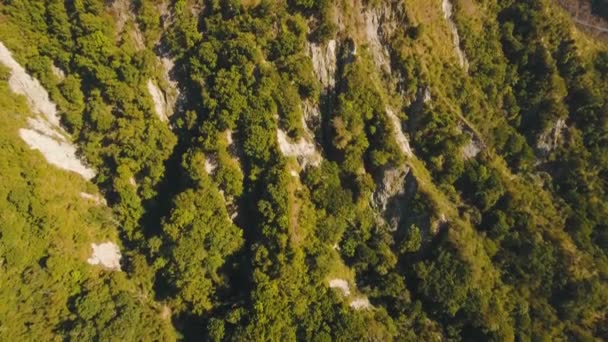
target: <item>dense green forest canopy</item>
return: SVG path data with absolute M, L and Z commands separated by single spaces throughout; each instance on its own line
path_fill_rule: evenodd
M 555 0 L 363 0 L 345 1 L 313 0 L 5 0 L 0 2 L 0 42 L 11 52 L 0 56 L 0 340 L 48 340 L 375 341 L 551 341 L 555 340 L 592 341 L 608 338 L 608 42 L 581 29 Z M 91 248 L 109 240 L 121 249 L 120 268 L 92 262 Z M 31 136 L 68 150 L 57 162 Z M 39 104 L 54 102 L 62 127 L 54 126 Z M 61 163 L 82 163 L 95 172 L 93 177 L 82 177 Z M 608 19 L 608 2 L 589 0 L 593 12 Z M 42 86 L 18 80 L 17 63 Z

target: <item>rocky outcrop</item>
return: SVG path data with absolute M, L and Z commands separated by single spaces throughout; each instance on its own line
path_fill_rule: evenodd
M 386 112 L 392 124 L 395 138 L 400 149 L 403 154 L 409 157 L 413 156 L 413 153 L 409 144 L 409 140 L 405 135 L 403 129 L 403 124 L 400 118 L 396 115 L 392 109 L 386 107 Z
M 415 180 L 408 166 L 403 165 L 399 167 L 392 167 L 383 171 L 376 181 L 377 186 L 372 196 L 372 205 L 378 212 L 382 214 L 385 222 L 388 226 L 390 230 L 397 230 L 402 216 L 404 199 L 416 189 Z
M 59 81 L 63 81 L 65 78 L 65 72 L 61 69 L 53 64 L 51 66 L 51 70 L 53 74 Z
M 205 156 L 205 158 L 204 167 L 206 172 L 210 175 L 212 175 L 218 167 L 216 159 L 211 155 L 209 154 Z
M 442 7 L 443 13 L 449 27 L 452 34 L 453 45 L 458 58 L 459 64 L 465 71 L 468 71 L 469 63 L 465 53 L 462 49 L 460 45 L 460 38 L 458 30 L 452 18 L 453 16 L 453 5 L 450 0 L 442 0 Z
M 591 5 L 591 1 L 569 0 L 559 0 L 557 1 L 571 16 L 573 21 L 580 27 L 586 31 L 600 35 L 604 37 L 608 37 L 608 21 L 594 14 Z
M 37 117 L 27 119 L 28 127 L 19 130 L 20 137 L 33 149 L 40 151 L 49 163 L 65 170 L 75 172 L 88 180 L 92 179 L 96 174 L 95 170 L 87 166 L 78 158 L 76 146 L 69 141 L 68 136 L 61 126 L 56 104 L 51 101 L 48 93 L 37 80 L 28 75 L 25 70 L 12 56 L 6 47 L 0 41 L 0 63 L 4 64 L 11 72 L 8 84 L 12 91 L 25 97 L 31 110 Z
M 52 131 L 51 125 L 47 125 L 44 130 L 25 128 L 19 130 L 20 137 L 33 149 L 37 150 L 42 153 L 47 162 L 60 168 L 69 171 L 75 172 L 79 174 L 85 179 L 89 180 L 95 177 L 96 174 L 94 170 L 86 166 L 77 158 L 77 148 L 64 138 L 60 139 L 56 138 L 58 130 L 49 134 L 45 134 Z
M 314 166 L 318 166 L 321 162 L 322 159 L 320 154 L 317 150 L 315 144 L 302 137 L 296 142 L 291 141 L 291 140 L 283 130 L 277 128 L 277 137 L 280 149 L 283 155 L 287 157 L 296 157 L 301 167 L 304 168 L 309 165 Z
M 95 203 L 96 205 L 101 206 L 107 206 L 107 202 L 106 199 L 99 195 L 96 195 L 84 192 L 80 192 L 80 197 L 84 199 L 89 200 Z
M 9 50 L 0 41 L 0 63 L 4 64 L 12 72 L 8 81 L 9 86 L 14 93 L 25 96 L 29 106 L 34 113 L 39 113 L 44 115 L 44 119 L 54 126 L 60 127 L 60 122 L 56 105 L 50 99 L 48 93 L 37 80 L 28 75 L 24 68 L 13 58 Z
M 471 159 L 475 157 L 484 149 L 484 145 L 478 135 L 469 127 L 465 125 L 461 125 L 459 128 L 463 133 L 467 134 L 470 138 L 469 142 L 463 146 L 462 151 L 462 157 L 466 160 Z
M 373 202 L 378 209 L 382 212 L 386 212 L 390 199 L 391 199 L 398 195 L 404 194 L 404 185 L 406 177 L 410 169 L 406 167 L 402 167 L 400 168 L 390 168 L 384 171 L 381 179 L 373 195 Z
M 182 107 L 185 100 L 179 88 L 178 82 L 175 76 L 175 64 L 174 60 L 163 53 L 159 52 L 158 61 L 162 69 L 162 72 L 156 80 L 149 79 L 147 83 L 147 89 L 154 103 L 155 114 L 164 122 L 168 122 L 170 117 L 176 112 L 182 112 Z M 163 49 L 160 47 L 159 51 Z
M 127 37 L 131 39 L 136 49 L 141 50 L 145 48 L 145 41 L 135 19 L 135 15 L 132 10 L 130 1 L 126 0 L 114 0 L 109 9 L 115 19 L 116 25 L 116 31 L 118 35 L 118 38 L 123 37 Z
M 320 110 L 319 105 L 312 102 L 308 100 L 302 101 L 303 117 L 304 123 L 310 132 L 316 132 L 320 130 L 321 126 L 321 114 Z
M 168 111 L 168 107 L 166 99 L 164 94 L 158 86 L 150 79 L 147 83 L 147 88 L 150 95 L 154 103 L 154 108 L 156 113 L 160 120 L 164 122 L 168 121 L 168 117 L 167 113 Z
M 437 219 L 431 223 L 431 229 L 430 233 L 434 235 L 448 227 L 449 223 L 448 219 L 444 213 L 441 213 Z
M 481 152 L 482 148 L 478 141 L 475 140 L 477 139 L 471 138 L 469 142 L 469 143 L 464 146 L 462 151 L 462 155 L 465 160 L 471 159 L 475 157 Z
M 557 148 L 563 139 L 564 130 L 567 128 L 565 119 L 558 119 L 553 126 L 548 129 L 544 133 L 540 135 L 537 141 L 537 150 L 541 156 L 545 156 Z
M 349 296 L 351 292 L 349 286 L 348 281 L 344 279 L 335 278 L 329 280 L 329 287 L 335 289 L 339 289 L 342 293 L 342 295 L 347 296 Z
M 391 68 L 389 51 L 381 40 L 381 35 L 386 35 L 386 24 L 393 23 L 392 18 L 392 11 L 390 11 L 390 7 L 381 6 L 370 10 L 365 10 L 362 15 L 365 26 L 365 30 L 364 30 L 369 50 L 376 66 L 389 75 L 391 72 Z
M 370 303 L 368 298 L 366 297 L 360 297 L 351 301 L 349 305 L 352 309 L 357 310 L 361 310 L 368 309 L 372 308 L 371 303 Z
M 121 271 L 120 259 L 122 258 L 119 247 L 114 243 L 109 241 L 104 243 L 99 244 L 91 243 L 92 252 L 91 257 L 86 261 L 92 265 L 100 265 L 109 270 Z
M 330 288 L 339 290 L 343 296 L 347 298 L 351 296 L 351 292 L 349 284 L 347 280 L 338 278 L 334 278 L 329 280 L 329 286 Z M 349 307 L 354 310 L 360 310 L 372 308 L 368 298 L 365 296 L 358 296 L 349 300 Z
M 313 67 L 315 74 L 322 85 L 325 91 L 327 91 L 334 88 L 336 83 L 337 59 L 337 41 L 334 39 L 329 41 L 326 45 L 322 45 L 315 43 L 307 43 L 307 48 L 312 61 Z
M 160 60 L 163 70 L 163 80 L 166 85 L 166 89 L 164 89 L 164 94 L 166 106 L 166 111 L 167 117 L 171 117 L 176 112 L 183 112 L 182 108 L 185 101 L 184 95 L 180 90 L 178 81 L 176 76 L 175 63 L 174 59 L 163 55 Z

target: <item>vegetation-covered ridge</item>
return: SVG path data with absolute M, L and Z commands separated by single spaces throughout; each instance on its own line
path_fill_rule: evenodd
M 608 340 L 608 101 L 608 46 L 554 0 L 354 0 L 256 0 L 113 0 L 13 0 L 0 2 L 0 39 L 17 61 L 47 90 L 61 117 L 62 141 L 77 147 L 76 157 L 94 172 L 84 178 L 46 163 L 44 149 L 30 149 L 22 129 L 42 132 L 29 99 L 12 93 L 10 70 L 0 69 L 0 297 L 0 340 L 236 340 L 240 341 L 425 340 Z M 119 241 L 123 261 L 114 270 L 87 264 L 92 242 Z M 602 1 L 590 1 L 587 8 L 602 17 Z

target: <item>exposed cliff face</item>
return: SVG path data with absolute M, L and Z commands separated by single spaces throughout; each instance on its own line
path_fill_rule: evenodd
M 392 109 L 386 107 L 386 113 L 390 120 L 392 124 L 393 128 L 393 133 L 402 153 L 409 157 L 414 156 L 410 146 L 409 141 L 404 132 L 403 123 L 400 118 L 396 115 Z
M 162 67 L 159 79 L 148 79 L 146 86 L 154 105 L 154 111 L 161 121 L 166 122 L 173 113 L 179 93 L 177 87 L 177 83 L 171 76 L 172 70 L 174 66 L 173 60 L 166 56 L 160 51 L 164 50 L 161 45 L 157 50 L 157 56 L 158 64 Z M 117 38 L 123 40 L 127 39 L 132 43 L 137 50 L 141 50 L 146 49 L 146 42 L 137 22 L 137 19 L 130 2 L 125 0 L 114 0 L 109 7 L 109 12 L 115 17 Z M 168 12 L 168 2 L 162 2 L 157 6 L 164 20 L 165 28 L 170 17 L 170 12 Z
M 135 16 L 131 8 L 131 3 L 127 0 L 114 0 L 110 6 L 110 10 L 116 20 L 116 26 L 117 38 L 129 39 L 133 44 L 136 49 L 141 50 L 145 48 L 145 41 L 143 36 L 137 25 Z
M 458 58 L 459 64 L 465 71 L 468 71 L 469 63 L 465 53 L 462 49 L 460 45 L 460 38 L 458 30 L 455 24 L 452 19 L 453 13 L 453 5 L 450 0 L 442 0 L 442 7 L 443 13 L 452 34 L 454 48 Z
M 321 127 L 321 113 L 318 105 L 308 100 L 304 100 L 302 104 L 303 114 L 303 118 L 305 126 L 314 136 L 314 133 L 319 131 Z
M 183 105 L 185 101 L 184 95 L 180 90 L 180 86 L 178 81 L 175 60 L 168 56 L 159 56 L 163 71 L 163 80 L 167 87 L 163 90 L 166 104 L 167 116 L 170 117 L 175 113 L 179 113 L 183 112 Z
M 154 108 L 156 113 L 160 120 L 166 122 L 168 119 L 167 110 L 168 112 L 168 107 L 166 99 L 164 94 L 156 84 L 152 80 L 148 80 L 147 84 L 147 88 L 154 103 Z
M 390 40 L 399 27 L 407 26 L 403 5 L 403 1 L 393 1 L 387 4 L 375 6 L 367 5 L 356 0 L 352 5 L 354 9 L 351 17 L 347 19 L 344 14 L 337 16 L 338 36 L 343 37 L 336 50 L 334 41 L 330 41 L 331 47 L 331 56 L 324 56 L 317 52 L 310 54 L 315 66 L 315 73 L 327 91 L 334 91 L 336 78 L 335 74 L 340 66 L 354 61 L 359 56 L 358 47 L 363 46 L 370 57 L 376 70 L 377 77 L 370 75 L 370 83 L 374 79 L 382 83 L 386 82 L 391 83 L 400 78 L 392 69 L 390 52 Z M 371 199 L 371 203 L 392 229 L 397 229 L 400 219 L 401 203 L 406 190 L 406 178 L 409 174 L 413 178 L 408 165 L 400 165 L 383 169 L 374 177 L 377 185 Z M 391 123 L 393 136 L 403 156 L 414 157 L 402 119 L 398 116 L 394 109 L 387 106 L 385 113 Z M 382 92 L 386 92 L 385 96 L 393 96 L 393 84 L 386 84 Z
M 337 60 L 337 41 L 333 39 L 322 45 L 315 43 L 309 43 L 307 48 L 312 61 L 313 67 L 316 75 L 323 87 L 325 91 L 329 91 L 335 87 L 336 82 Z
M 381 7 L 366 10 L 361 14 L 364 22 L 366 40 L 375 64 L 384 72 L 390 75 L 391 71 L 390 58 L 388 49 L 381 39 L 386 37 L 393 28 L 394 22 L 393 13 L 390 9 L 390 7 Z
M 0 41 L 0 62 L 10 69 L 11 73 L 9 80 L 9 86 L 13 92 L 25 96 L 31 110 L 37 117 L 27 119 L 28 127 L 19 130 L 20 137 L 33 149 L 40 151 L 49 163 L 65 170 L 78 173 L 85 179 L 89 180 L 95 177 L 96 171 L 86 165 L 77 155 L 77 149 L 61 126 L 56 104 L 51 101 L 48 93 L 37 80 L 28 75 L 25 70 L 12 56 L 6 47 Z
M 180 86 L 176 74 L 176 67 L 174 59 L 167 54 L 161 45 L 156 49 L 157 59 L 162 71 L 157 80 L 149 79 L 147 83 L 148 91 L 154 102 L 156 113 L 162 121 L 167 122 L 174 113 L 179 113 L 183 112 L 183 107 L 185 100 L 184 96 L 180 90 Z
M 314 143 L 303 137 L 296 141 L 292 141 L 283 130 L 277 128 L 277 137 L 280 149 L 284 156 L 289 157 L 296 157 L 302 168 L 304 168 L 309 165 L 314 166 L 318 166 L 320 163 L 322 158 L 316 148 Z
M 543 157 L 547 155 L 558 147 L 563 140 L 564 131 L 567 128 L 565 119 L 558 119 L 553 126 L 548 129 L 542 134 L 538 137 L 537 144 L 537 149 L 541 157 Z
M 480 138 L 468 125 L 462 125 L 458 128 L 463 132 L 467 134 L 470 138 L 469 142 L 463 147 L 462 154 L 464 159 L 470 159 L 476 157 L 484 148 L 483 143 Z
M 378 184 L 372 196 L 372 204 L 384 217 L 385 221 L 391 230 L 396 230 L 401 220 L 401 215 L 404 203 L 404 199 L 408 190 L 412 191 L 412 186 L 408 187 L 406 184 L 407 177 L 410 172 L 410 168 L 404 165 L 396 168 L 393 167 L 383 171 L 380 178 L 375 182 Z
M 571 15 L 574 22 L 584 30 L 597 34 L 605 38 L 608 38 L 608 21 L 594 14 L 591 3 L 594 1 L 566 0 L 558 0 L 557 2 Z M 604 6 L 599 0 L 597 6 Z
M 372 198 L 372 202 L 379 212 L 384 215 L 386 221 L 391 229 L 395 230 L 398 228 L 401 216 L 403 201 L 406 191 L 406 177 L 409 175 L 413 177 L 410 173 L 410 168 L 404 164 L 398 167 L 391 167 L 382 171 L 381 176 L 376 183 L 378 184 Z M 413 153 L 410 147 L 409 142 L 403 131 L 403 125 L 401 119 L 396 115 L 392 109 L 386 107 L 386 113 L 392 123 L 393 129 L 393 133 L 401 151 L 406 157 L 413 157 Z

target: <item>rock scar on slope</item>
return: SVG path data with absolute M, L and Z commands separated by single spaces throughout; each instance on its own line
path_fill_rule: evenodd
M 469 63 L 467 57 L 465 53 L 460 46 L 460 37 L 456 25 L 453 20 L 453 4 L 448 0 L 442 0 L 442 9 L 446 20 L 452 34 L 453 44 L 459 61 L 459 65 L 466 71 L 468 71 Z
M 280 149 L 283 155 L 287 157 L 296 157 L 302 168 L 304 168 L 308 165 L 315 166 L 319 166 L 322 160 L 321 156 L 317 150 L 315 144 L 302 137 L 296 142 L 291 142 L 286 133 L 282 129 L 277 129 L 277 137 Z
M 94 178 L 96 174 L 95 170 L 86 166 L 77 156 L 77 148 L 66 138 L 68 134 L 61 128 L 56 104 L 51 101 L 47 92 L 38 81 L 27 74 L 25 70 L 12 56 L 9 50 L 0 41 L 0 62 L 10 69 L 11 73 L 8 83 L 14 93 L 25 96 L 28 104 L 33 113 L 40 116 L 28 119 L 28 128 L 19 129 L 19 136 L 33 149 L 40 151 L 49 163 L 62 169 L 75 172 L 88 180 Z
M 121 271 L 120 260 L 122 258 L 119 247 L 115 244 L 111 242 L 106 242 L 99 244 L 92 243 L 91 247 L 93 251 L 91 257 L 86 261 L 92 265 L 100 265 L 110 270 L 114 270 Z

